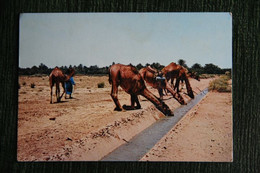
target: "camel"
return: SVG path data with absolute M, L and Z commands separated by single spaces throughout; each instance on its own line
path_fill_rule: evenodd
M 189 82 L 187 73 L 187 69 L 181 66 L 182 65 L 176 65 L 178 64 L 171 62 L 168 66 L 164 67 L 161 71 L 165 76 L 167 81 L 169 81 L 171 78 L 171 84 L 173 84 L 173 81 L 175 77 L 176 79 L 176 84 L 175 82 L 174 90 L 177 89 L 177 94 L 179 91 L 179 84 L 180 80 L 184 80 L 185 82 L 188 94 L 189 97 L 193 99 L 194 97 L 194 95 L 191 86 Z
M 139 72 L 142 77 L 146 82 L 146 83 L 154 88 L 155 88 L 158 90 L 161 100 L 163 97 L 163 89 L 169 91 L 178 102 L 183 105 L 186 104 L 184 100 L 180 94 L 175 92 L 169 85 L 166 79 L 161 72 L 157 71 L 158 70 L 151 68 L 153 67 L 148 66 L 148 67 L 141 68 Z
M 197 80 L 198 81 L 200 81 L 200 78 L 198 74 L 196 73 L 198 72 L 194 72 L 190 71 L 186 74 L 191 78 L 193 78 Z
M 143 96 L 154 104 L 158 110 L 160 110 L 163 114 L 171 116 L 172 115 L 173 116 L 172 112 L 166 104 L 154 95 L 146 88 L 145 83 L 143 79 L 136 68 L 132 65 L 114 64 L 109 69 L 109 83 L 112 84 L 111 95 L 112 98 L 116 106 L 114 110 L 117 111 L 122 111 L 123 109 L 128 110 L 140 109 L 141 107 L 140 103 L 138 99 L 138 95 L 142 95 Z M 123 107 L 121 107 L 121 106 L 118 99 L 118 88 L 120 85 L 124 90 L 124 91 L 131 95 L 131 106 L 123 105 Z M 136 107 L 135 105 L 136 102 Z
M 185 76 L 184 78 L 185 74 L 184 73 L 186 73 L 186 76 L 189 78 L 193 78 L 197 80 L 198 81 L 200 81 L 199 75 L 196 74 L 198 73 L 189 71 L 187 69 L 182 66 L 182 68 L 185 70 L 182 70 L 179 72 L 183 74 L 179 74 L 178 76 L 182 76 L 178 79 L 176 76 L 172 75 L 174 76 L 171 76 L 170 81 L 172 88 L 174 88 L 174 91 L 176 88 L 178 93 L 179 91 L 179 83 L 181 80 L 182 85 L 185 80 Z M 176 82 L 174 86 L 173 84 L 175 77 L 176 78 Z M 166 92 L 167 94 L 167 91 Z
M 71 68 L 67 71 L 69 71 L 68 75 L 64 74 L 61 69 L 60 69 L 56 66 L 53 70 L 49 76 L 49 83 L 51 91 L 50 95 L 51 95 L 50 103 L 52 104 L 52 96 L 53 92 L 52 89 L 55 83 L 56 85 L 56 94 L 57 102 L 61 102 L 60 101 L 65 92 L 65 82 L 69 80 L 75 73 L 75 70 Z M 60 95 L 60 88 L 59 84 L 61 83 L 63 88 L 63 92 L 61 96 Z

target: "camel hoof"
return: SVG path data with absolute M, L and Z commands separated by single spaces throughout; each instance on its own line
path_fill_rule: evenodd
M 124 105 L 123 104 L 123 109 L 128 110 L 134 110 L 134 108 L 130 106 Z
M 181 105 L 187 105 L 187 103 L 186 102 L 182 102 Z
M 120 108 L 116 107 L 115 109 L 114 107 L 114 111 L 122 111 L 122 108 Z
M 135 109 L 141 109 L 141 106 L 135 106 Z

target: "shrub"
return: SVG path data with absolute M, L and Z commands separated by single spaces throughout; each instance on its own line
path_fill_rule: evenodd
M 31 88 L 35 88 L 35 84 L 33 83 L 31 83 Z
M 24 85 L 26 85 L 26 82 L 21 83 Z
M 231 74 L 228 70 L 227 72 L 226 70 L 225 75 L 229 77 L 230 80 L 231 78 Z
M 209 90 L 214 91 L 214 90 L 220 92 L 231 92 L 231 88 L 228 84 L 228 79 L 229 81 L 230 77 L 226 75 L 223 75 L 221 76 L 217 79 L 214 80 L 210 82 L 209 86 Z
M 98 82 L 98 88 L 104 88 L 105 85 L 104 82 L 100 82 L 99 84 Z

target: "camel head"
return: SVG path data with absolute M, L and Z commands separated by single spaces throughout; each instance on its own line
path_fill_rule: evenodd
M 194 96 L 192 89 L 190 90 L 188 90 L 188 94 L 187 95 L 191 98 L 192 98 L 193 100 Z
M 197 80 L 200 81 L 200 78 L 197 72 L 188 72 L 188 76 Z
M 162 101 L 160 99 L 161 105 L 162 106 L 157 106 L 157 107 L 161 112 L 167 116 L 174 116 L 173 112 L 172 112 L 168 106 Z
M 72 77 L 75 75 L 75 70 L 72 68 L 70 68 L 66 71 L 65 76 L 65 81 L 67 81 Z
M 187 104 L 183 98 L 179 93 L 176 93 L 176 98 L 177 96 L 178 102 L 182 105 L 186 105 Z
M 67 75 L 72 77 L 73 75 L 74 77 L 75 71 L 73 68 L 69 68 L 67 71 L 66 75 L 67 73 Z

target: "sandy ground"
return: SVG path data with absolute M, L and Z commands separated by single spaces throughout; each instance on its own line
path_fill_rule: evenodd
M 117 112 L 113 111 L 115 106 L 110 95 L 111 86 L 108 82 L 108 76 L 75 76 L 76 88 L 72 99 L 62 99 L 61 103 L 50 104 L 50 90 L 48 82 L 48 76 L 42 77 L 38 77 L 20 76 L 19 81 L 20 86 L 18 101 L 19 101 L 18 122 L 18 146 L 17 157 L 18 161 L 60 161 L 64 160 L 69 161 L 73 160 L 78 161 L 99 160 L 119 146 L 125 143 L 137 134 L 155 122 L 164 115 L 153 106 L 151 102 L 147 101 L 144 97 L 139 96 L 142 109 L 130 111 Z M 207 87 L 210 79 L 203 79 L 199 82 L 191 78 L 190 82 L 195 94 Z M 130 104 L 130 96 L 120 89 L 119 92 L 119 100 L 121 104 Z M 165 96 L 165 102 L 173 110 L 180 106 L 178 102 L 170 96 Z M 97 84 L 104 81 L 105 88 L 98 88 Z M 148 87 L 154 94 L 158 96 L 157 90 Z M 189 100 L 188 96 L 184 95 L 185 101 Z M 35 88 L 30 87 L 33 82 L 35 84 Z
M 213 162 L 211 161 L 220 162 L 229 162 L 233 161 L 232 136 L 232 93 L 225 93 L 209 92 L 199 104 L 194 107 L 153 147 L 141 160 L 144 161 L 200 161 Z

